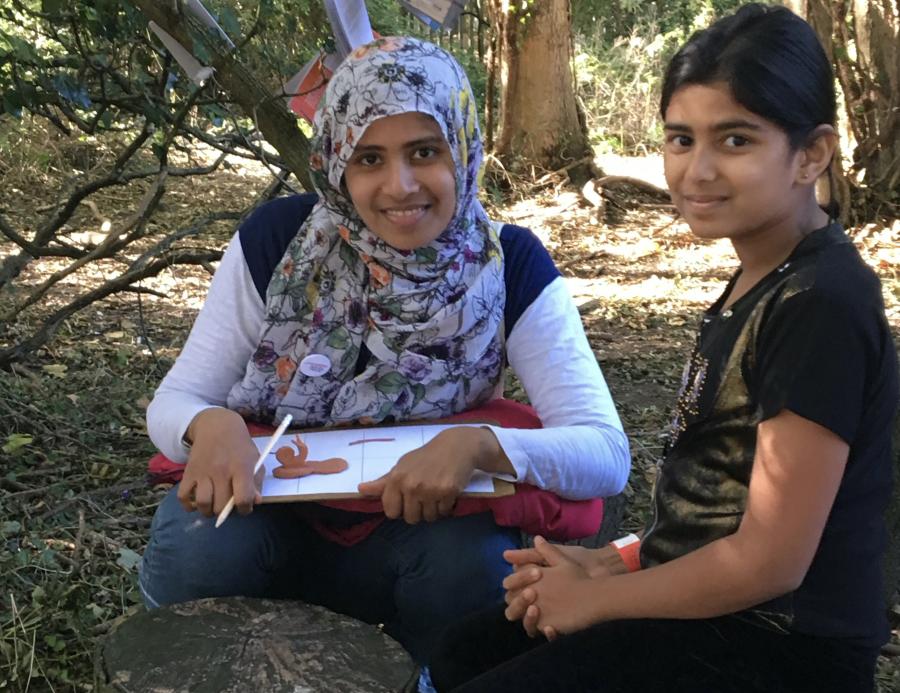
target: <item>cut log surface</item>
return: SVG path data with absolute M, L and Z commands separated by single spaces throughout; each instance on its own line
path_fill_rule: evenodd
M 396 642 L 376 627 L 320 607 L 301 603 L 235 597 L 202 600 L 134 614 L 119 621 L 99 645 L 96 665 L 98 690 L 133 693 L 220 693 L 241 692 L 268 693 L 365 692 L 402 691 L 413 683 L 416 668 L 409 654 Z

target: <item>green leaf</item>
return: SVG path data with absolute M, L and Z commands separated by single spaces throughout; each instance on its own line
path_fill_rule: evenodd
M 65 364 L 50 364 L 42 366 L 42 370 L 46 373 L 52 376 L 59 378 L 64 378 L 68 369 Z
M 19 533 L 21 529 L 21 524 L 17 521 L 4 521 L 0 526 L 0 534 L 7 536 L 13 535 Z
M 326 342 L 329 347 L 336 349 L 345 349 L 349 346 L 350 340 L 350 333 L 345 327 L 339 327 L 330 333 Z
M 65 0 L 42 0 L 41 6 L 43 13 L 53 16 L 58 16 L 62 14 L 65 7 Z
M 33 436 L 26 434 L 20 434 L 16 433 L 8 436 L 6 442 L 2 447 L 3 453 L 11 454 L 33 443 Z
M 21 94 L 17 91 L 8 91 L 3 94 L 2 103 L 3 112 L 13 116 L 18 119 L 21 119 L 22 108 L 25 104 Z
M 411 388 L 413 395 L 413 407 L 419 403 L 424 397 L 426 393 L 426 389 L 424 385 L 418 383 L 411 386 Z
M 44 636 L 44 640 L 45 644 L 49 646 L 53 651 L 59 652 L 65 648 L 65 642 L 54 634 L 49 634 Z
M 39 564 L 45 567 L 52 568 L 58 568 L 59 564 L 57 560 L 57 551 L 49 548 L 44 548 L 39 555 Z
M 210 65 L 212 62 L 212 57 L 209 51 L 203 43 L 202 41 L 194 41 L 190 47 L 190 50 L 195 58 L 203 65 Z
M 348 268 L 352 270 L 355 269 L 356 265 L 359 260 L 359 256 L 347 243 L 341 242 L 339 249 L 339 255 L 341 259 Z
M 397 372 L 391 372 L 381 377 L 374 385 L 375 389 L 384 394 L 396 394 L 400 389 L 408 384 L 407 378 Z
M 206 117 L 207 117 L 213 126 L 218 127 L 222 126 L 226 119 L 228 114 L 225 110 L 216 104 L 207 105 L 201 106 L 201 110 Z
M 141 563 L 141 556 L 132 550 L 125 547 L 119 549 L 116 564 L 125 569 L 126 571 L 131 572 Z
M 29 43 L 13 35 L 4 34 L 3 38 L 8 46 L 12 51 L 15 58 L 22 62 L 35 63 L 41 64 L 43 62 L 33 46 Z
M 219 13 L 218 22 L 225 32 L 233 40 L 234 40 L 241 35 L 241 28 L 237 16 L 230 7 L 223 7 Z
M 95 5 L 97 9 L 99 19 L 103 22 L 104 28 L 106 29 L 105 34 L 111 40 L 114 36 L 114 30 L 117 22 L 117 18 L 119 7 L 119 0 L 95 0 Z
M 391 413 L 393 408 L 393 403 L 390 401 L 385 401 L 381 406 L 379 410 L 374 418 L 379 421 L 383 421 L 387 419 Z
M 340 369 L 345 369 L 349 367 L 357 361 L 359 356 L 359 349 L 354 348 L 346 350 L 341 358 L 340 365 Z
M 434 263 L 437 259 L 437 249 L 430 247 L 417 248 L 415 252 L 417 260 L 421 262 Z
M 395 316 L 399 316 L 402 312 L 403 308 L 401 302 L 395 299 L 388 299 L 383 301 L 380 307 L 381 310 Z

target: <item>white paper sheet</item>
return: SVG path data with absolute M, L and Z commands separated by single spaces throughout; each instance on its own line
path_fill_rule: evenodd
M 422 446 L 443 430 L 458 426 L 448 425 L 410 425 L 405 426 L 353 429 L 340 429 L 300 434 L 302 439 L 309 449 L 308 460 L 319 461 L 338 456 L 348 461 L 348 469 L 338 474 L 313 474 L 297 479 L 280 479 L 272 476 L 272 470 L 280 465 L 275 455 L 282 446 L 290 446 L 296 453 L 296 448 L 292 443 L 295 434 L 287 434 L 281 437 L 265 460 L 266 474 L 262 488 L 263 501 L 308 495 L 350 496 L 358 493 L 357 484 L 376 479 L 390 471 L 399 459 L 406 453 Z M 487 494 L 494 492 L 493 476 L 477 470 L 463 492 Z M 254 437 L 254 443 L 261 452 L 268 441 L 268 437 Z

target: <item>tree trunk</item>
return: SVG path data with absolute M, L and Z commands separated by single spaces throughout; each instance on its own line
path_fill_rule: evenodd
M 843 46 L 849 47 L 851 40 L 856 44 L 855 60 L 848 60 L 838 73 L 847 104 L 849 119 L 857 144 L 853 159 L 853 169 L 866 189 L 870 211 L 876 214 L 896 216 L 900 198 L 900 82 L 900 13 L 896 1 L 886 0 L 867 2 L 854 0 L 852 10 L 852 23 L 841 23 L 836 27 L 840 32 Z
M 501 98 L 499 129 L 495 153 L 510 166 L 534 165 L 543 169 L 556 170 L 591 154 L 583 116 L 576 101 L 572 65 L 572 44 L 569 0 L 536 0 L 521 10 L 507 0 L 491 0 L 492 13 L 498 38 Z
M 900 204 L 900 73 L 900 11 L 895 0 L 789 0 L 788 4 L 793 11 L 807 19 L 816 31 L 833 63 L 844 100 L 846 125 L 853 142 L 850 168 L 845 174 L 838 164 L 835 196 L 842 206 L 846 223 L 856 224 L 880 218 L 896 218 Z
M 226 92 L 241 108 L 246 116 L 253 118 L 264 138 L 274 147 L 305 189 L 312 190 L 308 172 L 308 162 L 311 144 L 299 129 L 296 118 L 286 107 L 283 99 L 247 70 L 212 32 L 204 31 L 193 18 L 177 12 L 178 2 L 174 5 L 156 0 L 129 0 L 148 20 L 153 20 L 190 51 L 195 42 L 199 43 L 211 57 L 217 80 Z M 188 26 L 196 27 L 194 31 L 188 32 Z

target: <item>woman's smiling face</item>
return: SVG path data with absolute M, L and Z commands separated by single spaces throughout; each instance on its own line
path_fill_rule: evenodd
M 751 240 L 760 232 L 772 231 L 790 223 L 802 201 L 800 162 L 802 150 L 792 151 L 786 133 L 775 124 L 737 104 L 726 85 L 686 85 L 674 93 L 665 113 L 666 142 L 664 149 L 665 174 L 673 201 L 696 236 L 708 238 L 727 238 L 739 242 Z
M 427 245 L 439 237 L 452 221 L 456 206 L 456 177 L 452 154 L 439 126 L 431 116 L 415 112 L 409 112 L 381 118 L 370 124 L 357 144 L 344 172 L 344 180 L 351 200 L 365 225 L 385 242 L 399 250 L 413 250 Z

